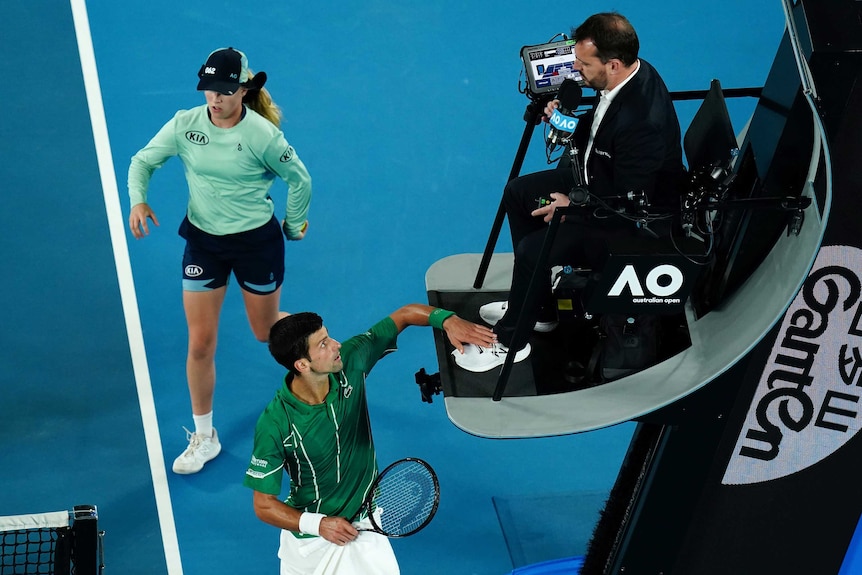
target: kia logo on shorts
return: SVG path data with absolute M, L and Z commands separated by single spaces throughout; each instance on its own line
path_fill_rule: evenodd
M 185 269 L 186 275 L 191 278 L 200 276 L 203 272 L 203 268 L 197 265 L 188 265 Z
M 207 145 L 209 141 L 208 136 L 203 133 L 195 131 L 187 131 L 185 134 L 186 139 L 190 142 L 197 145 Z

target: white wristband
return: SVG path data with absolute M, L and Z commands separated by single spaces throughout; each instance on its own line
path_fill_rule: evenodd
M 300 515 L 299 522 L 300 533 L 319 536 L 319 529 L 321 521 L 326 515 L 318 513 L 304 512 Z

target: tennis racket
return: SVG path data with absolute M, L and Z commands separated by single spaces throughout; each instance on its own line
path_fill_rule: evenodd
M 427 462 L 417 458 L 405 458 L 391 464 L 378 475 L 360 509 L 350 522 L 356 521 L 366 511 L 372 525 L 371 529 L 365 528 L 360 530 L 373 531 L 389 537 L 404 537 L 414 534 L 426 526 L 436 513 L 439 501 L 439 483 L 435 472 Z

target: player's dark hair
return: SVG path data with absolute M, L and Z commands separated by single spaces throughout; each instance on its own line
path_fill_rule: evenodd
M 320 316 L 312 312 L 301 312 L 284 317 L 275 323 L 270 330 L 268 346 L 271 354 L 278 363 L 289 370 L 293 370 L 295 362 L 302 358 L 309 359 L 309 337 L 323 327 L 323 322 Z
M 597 56 L 604 64 L 613 59 L 619 59 L 628 67 L 637 60 L 639 49 L 639 42 L 638 37 L 631 23 L 621 14 L 614 12 L 607 12 L 593 15 L 586 19 L 582 24 L 572 31 L 571 36 L 576 41 L 591 40 L 597 51 Z

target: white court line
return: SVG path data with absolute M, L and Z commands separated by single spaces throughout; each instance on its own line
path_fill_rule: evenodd
M 70 0 L 95 144 L 97 157 L 125 320 L 142 419 L 165 555 L 169 575 L 182 575 L 182 566 L 164 462 L 142 332 L 125 232 L 125 223 L 119 199 L 119 195 L 113 163 L 85 0 Z

